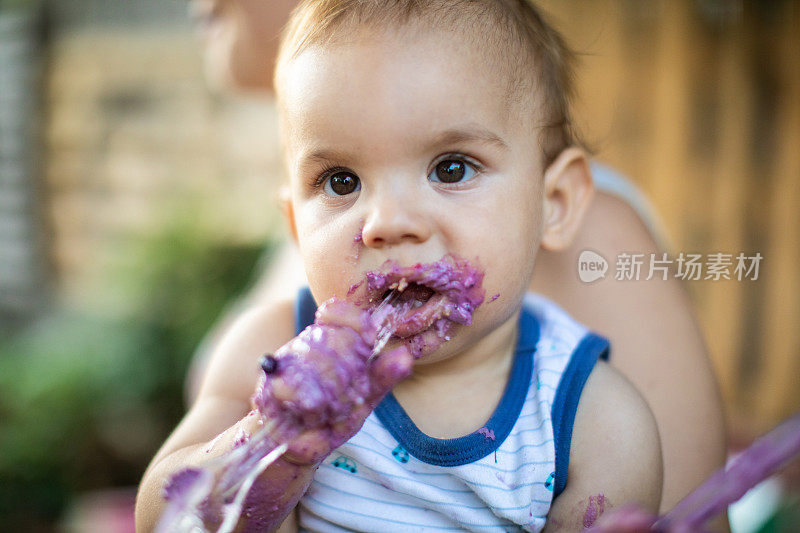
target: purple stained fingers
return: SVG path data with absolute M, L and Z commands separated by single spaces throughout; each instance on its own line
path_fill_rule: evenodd
M 333 299 L 319 307 L 315 321 L 295 338 L 274 353 L 274 363 L 270 363 L 270 372 L 264 372 L 252 400 L 253 405 L 265 419 L 277 422 L 280 429 L 273 437 L 277 442 L 291 442 L 287 458 L 300 463 L 313 463 L 320 460 L 358 431 L 367 416 L 393 386 L 411 373 L 413 361 L 406 348 L 401 346 L 371 358 L 379 326 L 374 321 L 371 313 L 349 302 Z

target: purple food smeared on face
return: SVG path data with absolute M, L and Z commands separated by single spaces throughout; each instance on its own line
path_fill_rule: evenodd
M 500 296 L 500 294 L 498 293 L 494 295 L 493 295 L 489 301 L 489 302 L 493 302 L 499 298 Z
M 297 426 L 340 425 L 336 413 L 348 412 L 364 401 L 370 391 L 370 383 L 351 367 L 365 364 L 372 355 L 381 326 L 389 322 L 396 337 L 403 338 L 409 350 L 415 357 L 449 339 L 449 331 L 453 323 L 471 325 L 473 312 L 483 301 L 482 272 L 464 260 L 448 255 L 433 263 L 403 267 L 389 260 L 377 271 L 366 272 L 364 281 L 351 287 L 347 294 L 361 306 L 333 298 L 319 307 L 314 323 L 268 358 L 272 372 L 279 373 L 283 382 L 293 389 L 296 401 L 275 401 L 269 380 L 262 379 L 253 398 L 253 407 L 267 418 L 288 421 Z M 351 383 L 351 395 L 343 399 L 333 392 L 342 388 L 343 383 Z M 378 306 L 387 293 L 396 292 L 395 303 L 389 306 Z M 332 442 L 337 443 L 342 435 L 331 435 Z M 325 373 L 314 372 L 314 368 L 326 368 Z M 309 363 L 317 361 L 321 363 L 309 368 Z M 355 296 L 359 288 L 364 289 Z
M 353 260 L 358 263 L 363 242 L 363 227 L 356 235 L 353 240 L 354 246 L 354 251 Z
M 367 272 L 364 281 L 351 287 L 347 294 L 353 296 L 360 288 L 364 295 L 358 303 L 374 307 L 384 300 L 393 290 L 396 294 L 390 303 L 393 311 L 389 317 L 396 337 L 404 339 L 412 354 L 416 357 L 450 339 L 449 333 L 454 324 L 471 325 L 473 313 L 484 300 L 482 284 L 484 273 L 465 260 L 451 255 L 447 255 L 438 261 L 427 264 L 419 263 L 406 268 L 393 261 L 386 261 L 379 270 Z

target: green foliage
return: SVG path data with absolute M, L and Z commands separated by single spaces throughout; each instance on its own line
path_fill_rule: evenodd
M 14 337 L 0 340 L 0 524 L 27 524 L 33 515 L 50 521 L 60 513 L 71 492 L 111 486 L 128 486 L 137 484 L 149 459 L 183 414 L 183 386 L 187 368 L 196 347 L 232 297 L 244 289 L 261 250 L 255 246 L 231 246 L 209 240 L 200 229 L 181 223 L 135 248 L 125 266 L 109 278 L 119 305 L 90 311 L 62 309 Z
M 0 0 L 0 12 L 10 9 L 34 4 L 39 0 Z

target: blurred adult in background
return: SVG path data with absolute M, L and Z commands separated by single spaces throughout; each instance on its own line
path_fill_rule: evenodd
M 260 92 L 271 91 L 273 71 L 278 48 L 280 31 L 291 10 L 298 4 L 298 0 L 192 0 L 191 11 L 196 20 L 204 46 L 204 55 L 207 81 L 215 89 L 233 88 Z
M 648 402 L 656 418 L 661 437 L 664 459 L 664 483 L 661 511 L 669 509 L 726 461 L 726 447 L 722 408 L 710 362 L 689 301 L 679 281 L 674 278 L 615 282 L 612 273 L 594 283 L 582 283 L 577 274 L 577 263 L 580 252 L 589 249 L 610 260 L 622 252 L 661 253 L 666 247 L 653 211 L 632 184 L 603 165 L 593 167 L 597 190 L 583 226 L 571 248 L 559 253 L 541 250 L 530 289 L 551 298 L 580 322 L 610 338 L 612 345 L 611 363 L 637 387 Z M 216 88 L 263 93 L 269 106 L 273 69 L 281 28 L 297 0 L 193 0 L 193 10 L 201 24 L 209 83 Z M 290 242 L 277 253 L 254 286 L 207 336 L 196 357 L 187 386 L 191 399 L 200 385 L 207 358 L 236 318 L 253 306 L 268 306 L 279 300 L 294 297 L 297 288 L 305 283 L 301 264 Z

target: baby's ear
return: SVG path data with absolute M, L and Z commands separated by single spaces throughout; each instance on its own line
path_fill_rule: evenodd
M 562 250 L 568 247 L 579 229 L 583 218 L 593 196 L 593 182 L 586 152 L 578 147 L 569 147 L 562 151 L 545 171 L 543 194 L 544 209 L 543 228 L 541 246 L 545 249 L 555 251 Z
M 291 191 L 288 184 L 284 184 L 279 191 L 279 199 L 280 207 L 290 232 L 290 234 L 294 242 L 297 243 L 297 230 L 295 221 L 293 203 L 291 197 Z

